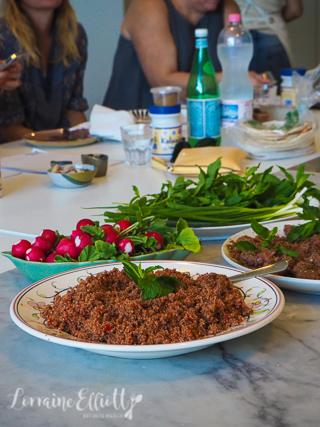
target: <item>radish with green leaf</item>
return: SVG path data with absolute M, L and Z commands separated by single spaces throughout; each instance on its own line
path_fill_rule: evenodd
M 81 228 L 82 227 L 88 225 L 95 225 L 95 223 L 90 219 L 84 218 L 86 219 L 82 219 L 77 223 L 76 228 L 77 230 L 82 231 Z
M 150 232 L 146 233 L 147 238 L 148 237 L 152 237 L 155 238 L 157 242 L 155 248 L 157 250 L 161 250 L 163 248 L 164 244 L 164 240 L 162 236 L 159 233 L 155 232 Z
M 77 259 L 78 256 L 78 252 L 76 247 L 74 241 L 67 238 L 62 238 L 58 245 L 57 244 L 56 250 L 59 255 L 64 256 L 68 254 L 72 259 Z
M 113 228 L 113 226 L 106 224 L 104 225 L 102 225 L 101 228 L 104 231 L 105 235 L 105 241 L 111 244 L 113 243 L 117 245 L 119 243 L 120 239 L 118 232 Z
M 74 241 L 75 246 L 77 250 L 78 256 L 84 248 L 89 245 L 93 245 L 92 238 L 89 234 L 85 233 L 84 233 L 81 235 L 76 237 Z

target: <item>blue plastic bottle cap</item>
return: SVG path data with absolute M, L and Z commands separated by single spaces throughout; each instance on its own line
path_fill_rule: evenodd
M 180 113 L 181 108 L 180 105 L 172 106 L 156 106 L 153 105 L 149 106 L 149 113 L 152 114 L 173 114 Z
M 295 71 L 302 76 L 305 75 L 306 71 L 306 69 L 304 68 L 293 68 L 291 69 L 282 69 L 281 71 L 281 75 L 284 76 L 292 76 L 293 71 Z

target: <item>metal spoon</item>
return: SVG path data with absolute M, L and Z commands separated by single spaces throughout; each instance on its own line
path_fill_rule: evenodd
M 288 262 L 284 260 L 281 260 L 271 265 L 263 267 L 243 273 L 232 276 L 229 277 L 232 283 L 236 283 L 236 282 L 248 279 L 252 277 L 259 276 L 257 275 L 262 276 L 278 272 L 283 271 L 288 268 Z

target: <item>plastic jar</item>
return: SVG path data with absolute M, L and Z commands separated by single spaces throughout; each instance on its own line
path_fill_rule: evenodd
M 302 68 L 295 68 L 291 69 L 285 69 L 281 70 L 281 80 L 282 78 L 281 87 L 281 104 L 285 106 L 296 106 L 295 96 L 295 92 L 293 88 L 292 79 L 292 75 L 293 71 L 295 71 L 302 76 L 306 73 L 306 69 Z
M 180 105 L 166 107 L 150 106 L 149 109 L 149 114 L 152 120 L 150 126 L 153 130 L 154 142 L 152 150 L 152 154 L 163 156 L 171 156 L 176 144 L 182 139 L 182 124 L 180 118 Z

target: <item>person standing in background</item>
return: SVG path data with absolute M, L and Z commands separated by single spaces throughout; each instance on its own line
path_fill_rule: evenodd
M 302 0 L 236 0 L 241 10 L 242 20 L 244 26 L 250 30 L 253 39 L 254 47 L 254 51 L 253 58 L 250 64 L 249 69 L 258 73 L 262 73 L 266 71 L 271 71 L 277 81 L 279 87 L 281 80 L 281 69 L 291 68 L 292 60 L 291 49 L 287 30 L 286 23 L 298 18 L 303 14 L 303 7 Z
M 86 121 L 84 112 L 88 107 L 87 102 L 83 96 L 83 80 L 87 57 L 87 38 L 84 29 L 77 21 L 75 12 L 68 0 L 2 0 L 2 16 L 0 20 L 0 58 L 6 58 L 12 54 L 22 51 L 28 52 L 29 56 L 25 59 L 21 72 L 21 85 L 12 91 L 1 91 L 0 96 L 0 130 L 2 139 L 6 141 L 20 139 L 26 134 L 32 131 L 60 128 L 67 128 Z
M 217 38 L 222 28 L 228 24 L 228 17 L 230 13 L 239 13 L 239 9 L 234 0 L 133 0 L 121 25 L 121 34 L 115 56 L 112 74 L 103 105 L 115 109 L 124 109 L 147 108 L 152 104 L 151 87 L 166 86 L 178 86 L 182 88 L 180 96 L 182 101 L 184 101 L 195 49 L 195 39 L 194 32 L 196 28 L 207 28 L 209 33 L 208 38 L 210 56 L 216 72 L 218 81 L 221 77 L 221 68 L 217 55 Z M 261 80 L 253 73 L 251 78 Z

